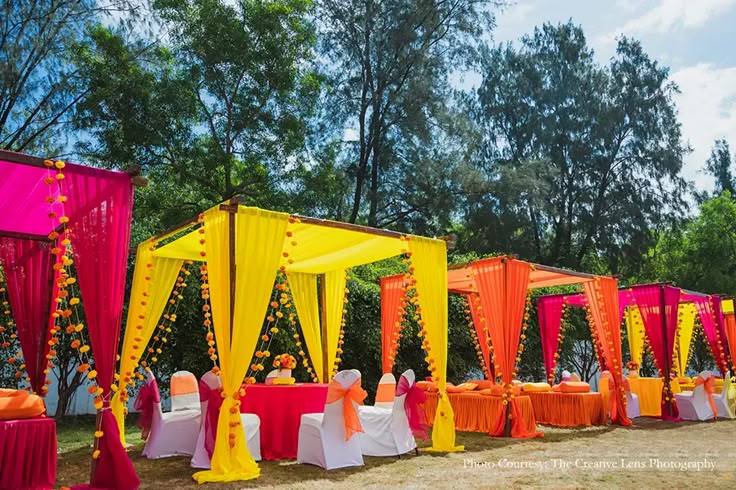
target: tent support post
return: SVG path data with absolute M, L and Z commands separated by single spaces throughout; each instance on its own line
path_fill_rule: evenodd
M 97 410 L 96 414 L 95 425 L 95 431 L 102 431 L 102 411 L 106 409 L 105 407 Z M 98 460 L 93 458 L 91 463 L 90 480 L 90 485 L 91 487 L 95 478 L 97 467 Z M 93 444 L 93 453 L 99 449 L 99 438 L 95 437 Z
M 667 332 L 667 320 L 666 307 L 665 284 L 660 284 L 661 321 L 663 332 L 664 346 L 666 350 L 668 345 Z M 670 377 L 671 365 L 667 355 L 665 355 L 663 377 L 665 393 L 669 396 L 671 392 L 670 383 Z M 666 407 L 667 415 L 671 417 L 673 415 L 672 410 L 671 400 L 666 402 Z
M 321 333 L 322 355 L 323 367 L 322 380 L 324 383 L 328 383 L 330 379 L 330 374 L 333 367 L 329 364 L 328 353 L 328 342 L 326 310 L 326 274 L 320 274 L 320 315 Z
M 504 323 L 508 321 L 509 314 L 507 301 L 508 297 L 508 280 L 507 267 L 508 259 L 504 258 L 502 261 L 504 274 L 503 288 L 504 294 L 504 301 L 503 305 L 504 313 Z M 504 433 L 505 437 L 511 437 L 511 426 L 512 426 L 510 417 L 511 413 L 511 400 L 507 398 L 507 402 L 505 412 L 505 428 Z

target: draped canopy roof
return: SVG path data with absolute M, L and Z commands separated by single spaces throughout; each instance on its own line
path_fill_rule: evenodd
M 275 247 L 284 250 L 294 249 L 292 254 L 281 258 L 281 264 L 291 272 L 318 274 L 370 263 L 399 255 L 408 248 L 407 242 L 403 240 L 402 234 L 352 225 L 333 221 L 302 217 L 292 221 L 287 227 L 293 237 L 285 236 L 282 244 L 274 244 Z M 202 248 L 200 242 L 201 236 L 191 223 L 183 228 L 193 228 L 185 234 L 159 248 L 153 253 L 153 257 L 172 258 L 197 261 L 203 260 L 200 254 Z M 296 242 L 295 246 L 291 247 L 291 242 Z

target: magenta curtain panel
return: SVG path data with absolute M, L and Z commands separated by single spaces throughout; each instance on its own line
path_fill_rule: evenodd
M 52 283 L 53 277 L 51 248 L 53 243 L 49 241 L 0 237 L 0 261 L 6 276 L 8 296 L 20 343 L 27 372 L 34 392 L 40 393 L 46 378 L 44 371 L 47 363 L 46 356 L 49 351 L 49 322 L 52 297 Z
M 539 298 L 537 305 L 543 359 L 548 380 L 554 378 L 554 368 L 555 370 L 554 356 L 558 349 L 560 328 L 561 328 L 562 312 L 565 301 L 565 297 L 561 295 L 545 296 Z
M 672 362 L 675 340 L 675 334 L 678 322 L 677 314 L 681 295 L 681 289 L 663 284 L 633 286 L 633 296 L 639 308 L 644 325 L 645 331 L 651 347 L 655 362 L 663 377 L 669 378 L 672 367 Z M 675 402 L 666 391 L 666 383 L 662 397 L 662 419 L 677 418 L 679 413 Z M 671 403 L 672 411 L 665 408 Z
M 720 297 L 706 296 L 691 297 L 698 312 L 705 334 L 714 356 L 716 365 L 718 369 L 721 373 L 725 373 L 728 369 L 728 358 L 726 349 L 728 348 L 723 327 L 724 323 L 721 307 L 721 301 Z

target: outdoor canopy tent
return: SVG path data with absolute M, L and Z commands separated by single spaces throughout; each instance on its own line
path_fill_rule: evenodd
M 56 240 L 54 233 L 69 230 L 94 361 L 98 384 L 102 391 L 103 406 L 98 411 L 98 428 L 108 426 L 111 418 L 108 408 L 115 367 L 123 305 L 133 197 L 132 174 L 49 161 L 12 152 L 0 151 L 0 238 L 0 257 L 6 276 L 11 306 L 32 389 L 44 393 L 45 373 L 54 319 L 51 314 L 55 309 L 57 274 L 53 267 L 58 261 L 53 249 L 65 247 L 60 235 Z M 115 432 L 105 437 L 95 437 L 95 449 L 100 449 L 99 459 L 93 463 L 92 487 L 131 488 L 138 485 L 138 478 Z M 69 218 L 64 227 L 62 217 Z
M 224 400 L 220 412 L 211 470 L 195 473 L 198 482 L 244 480 L 258 477 L 260 470 L 249 454 L 239 423 L 239 391 L 258 341 L 270 296 L 278 270 L 284 271 L 287 275 L 309 355 L 322 381 L 328 381 L 337 349 L 345 286 L 344 269 L 411 252 L 428 338 L 438 353 L 444 353 L 437 367 L 444 384 L 447 343 L 447 314 L 446 243 L 442 240 L 402 235 L 398 233 L 247 207 L 231 201 L 205 211 L 201 220 L 194 220 L 164 235 L 150 239 L 138 247 L 129 311 L 121 357 L 120 396 L 113 399 L 113 410 L 122 429 L 124 393 L 143 349 L 152 335 L 183 261 L 206 261 L 215 336 L 218 348 Z M 456 451 L 451 407 L 441 417 L 437 417 L 432 439 L 434 450 Z M 319 275 L 323 286 L 323 320 L 320 326 L 317 287 Z M 156 247 L 168 239 L 173 240 Z
M 482 312 L 474 321 L 479 340 L 489 337 L 495 353 L 494 377 L 498 377 L 510 393 L 519 345 L 527 291 L 536 288 L 582 283 L 590 300 L 596 329 L 606 345 L 611 371 L 620 373 L 614 377 L 616 390 L 622 391 L 620 339 L 618 332 L 618 298 L 616 294 L 617 282 L 614 278 L 597 276 L 521 261 L 511 257 L 493 257 L 451 267 L 448 273 L 448 291 L 465 295 L 471 305 L 478 298 Z M 405 280 L 402 275 L 382 279 L 382 311 L 387 313 L 382 313 L 382 365 L 385 372 L 390 372 L 393 362 L 391 356 L 397 340 L 395 334 L 400 313 L 401 299 L 396 293 L 397 285 Z M 508 406 L 512 416 L 512 423 L 510 427 L 505 424 L 506 416 L 500 412 L 496 418 L 498 422 L 491 435 L 512 435 L 516 437 L 529 437 L 535 434 L 526 433 L 515 401 L 512 397 Z M 623 425 L 629 425 L 622 393 L 621 402 L 617 404 L 614 421 Z M 484 360 L 489 358 L 488 350 L 483 350 Z M 470 310 L 476 315 L 475 307 Z
M 618 291 L 619 315 L 626 319 L 627 333 L 632 360 L 641 364 L 645 332 L 651 346 L 655 362 L 664 379 L 662 398 L 662 418 L 677 418 L 677 406 L 671 390 L 669 373 L 673 371 L 680 376 L 684 374 L 696 314 L 698 314 L 715 357 L 716 363 L 722 372 L 728 369 L 730 361 L 720 298 L 685 290 L 663 283 L 632 286 Z M 550 309 L 553 302 L 560 304 L 553 314 L 540 315 L 540 327 L 549 331 L 547 338 L 551 339 L 549 345 L 543 343 L 543 349 L 553 353 L 557 350 L 557 332 L 559 332 L 562 303 L 581 307 L 586 299 L 582 294 L 540 297 L 540 308 Z M 551 368 L 551 364 L 546 364 L 547 370 Z

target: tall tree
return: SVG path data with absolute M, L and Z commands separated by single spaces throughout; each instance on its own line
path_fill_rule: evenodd
M 570 23 L 555 26 L 547 24 L 521 39 L 518 47 L 508 43 L 483 52 L 483 79 L 473 111 L 484 141 L 477 163 L 487 182 L 487 193 L 467 202 L 466 217 L 475 228 L 467 243 L 483 250 L 517 250 L 530 259 L 577 268 L 597 255 L 606 257 L 605 269 L 622 273 L 624 257 L 639 257 L 653 245 L 652 229 L 681 212 L 686 207 L 682 199 L 685 183 L 680 176 L 683 156 L 689 149 L 683 143 L 672 97 L 678 89 L 669 79 L 669 70 L 648 57 L 638 42 L 625 38 L 619 39 L 615 57 L 607 67 L 597 64 L 581 28 Z
M 168 224 L 212 204 L 238 195 L 255 204 L 278 206 L 279 178 L 302 148 L 306 129 L 304 120 L 313 106 L 312 97 L 317 93 L 319 82 L 309 67 L 315 35 L 308 19 L 313 7 L 310 0 L 158 0 L 153 3 L 153 14 L 166 34 L 161 42 L 129 38 L 101 27 L 91 33 L 95 44 L 80 55 L 80 66 L 91 91 L 80 107 L 77 122 L 94 136 L 79 147 L 86 156 L 121 167 L 134 162 L 143 166 L 153 185 L 144 194 L 141 209 L 159 216 Z
M 709 157 L 706 162 L 706 171 L 715 178 L 715 188 L 716 194 L 720 194 L 727 190 L 732 196 L 736 195 L 735 189 L 736 183 L 732 169 L 732 161 L 729 144 L 726 139 L 720 139 L 715 141 Z
M 347 134 L 347 146 L 341 155 L 352 181 L 351 210 L 347 219 L 352 222 L 363 220 L 373 226 L 392 224 L 430 207 L 438 196 L 452 191 L 443 172 L 455 157 L 452 147 L 445 138 L 451 119 L 450 75 L 461 71 L 476 59 L 480 38 L 493 27 L 492 8 L 500 3 L 492 0 L 403 0 L 387 2 L 380 0 L 320 0 L 317 13 L 321 52 L 328 62 L 325 68 L 330 77 L 330 89 L 326 96 L 334 129 L 340 138 Z M 431 208 L 441 215 L 448 208 L 446 199 L 444 205 Z M 412 182 L 403 182 L 402 177 L 415 177 Z
M 121 10 L 136 11 L 127 0 L 110 0 L 103 2 L 92 0 L 11 0 L 2 2 L 0 9 L 0 148 L 26 152 L 54 153 L 64 146 L 63 134 L 68 126 L 72 108 L 88 93 L 72 60 L 77 44 L 85 42 L 85 30 L 92 23 L 97 22 L 107 14 Z

